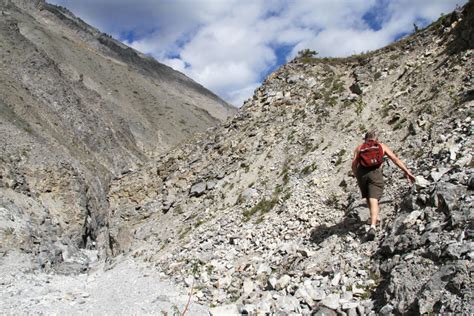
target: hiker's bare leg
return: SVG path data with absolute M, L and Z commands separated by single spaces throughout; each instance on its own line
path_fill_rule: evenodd
M 375 226 L 377 222 L 379 210 L 378 200 L 375 198 L 367 198 L 367 203 L 369 207 L 370 212 L 371 222 L 370 224 Z

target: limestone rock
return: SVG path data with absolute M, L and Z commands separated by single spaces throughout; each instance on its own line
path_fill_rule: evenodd
M 200 182 L 192 185 L 189 192 L 190 196 L 194 196 L 198 197 L 202 195 L 206 192 L 207 186 L 208 185 L 204 182 Z

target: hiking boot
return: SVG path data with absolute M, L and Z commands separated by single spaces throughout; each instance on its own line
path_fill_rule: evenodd
M 372 241 L 374 240 L 376 236 L 376 232 L 375 228 L 372 227 L 368 230 L 367 235 L 367 239 L 368 241 Z

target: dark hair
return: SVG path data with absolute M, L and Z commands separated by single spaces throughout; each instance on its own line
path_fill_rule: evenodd
M 376 139 L 376 130 L 372 130 L 368 131 L 365 135 L 365 140 Z

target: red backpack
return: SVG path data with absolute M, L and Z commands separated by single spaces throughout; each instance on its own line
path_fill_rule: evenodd
M 362 166 L 367 168 L 372 167 L 379 167 L 383 162 L 383 157 L 384 153 L 381 144 L 374 140 L 369 140 L 362 144 L 359 151 L 359 161 Z

